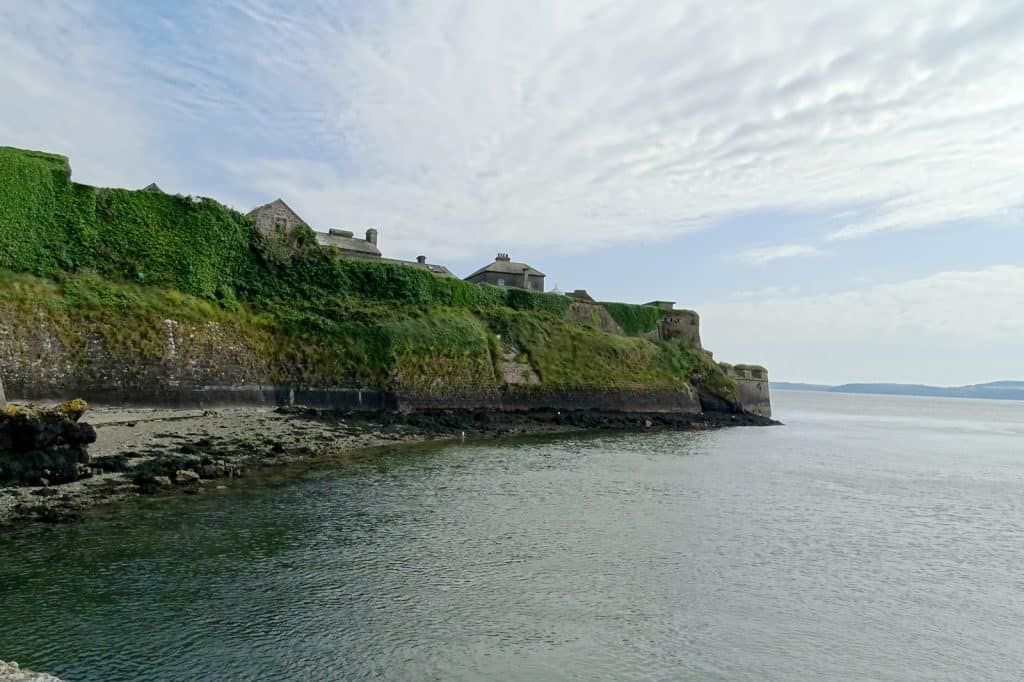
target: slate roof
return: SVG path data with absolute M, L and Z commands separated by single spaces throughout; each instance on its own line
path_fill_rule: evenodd
M 449 269 L 442 265 L 427 263 L 421 263 L 414 261 L 410 261 L 395 259 L 382 258 L 380 262 L 385 262 L 426 269 L 436 275 L 447 277 L 456 277 Z
M 361 238 L 351 237 L 328 233 L 316 232 L 316 238 L 319 245 L 326 246 L 335 247 L 345 251 L 356 252 L 368 256 L 375 257 L 380 257 L 381 253 L 377 246 Z
M 524 263 L 511 261 L 502 259 L 496 259 L 493 263 L 480 268 L 465 279 L 470 279 L 484 273 L 490 273 L 512 275 L 522 275 L 524 267 L 529 270 L 529 276 L 534 277 L 546 277 L 544 273 Z

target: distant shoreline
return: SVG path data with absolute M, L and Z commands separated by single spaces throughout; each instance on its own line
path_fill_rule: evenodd
M 770 382 L 770 390 L 823 392 L 848 394 L 908 396 L 1020 401 L 1024 400 L 1024 381 L 999 381 L 990 383 L 950 387 L 946 387 L 912 384 L 880 383 L 857 383 L 838 385 L 828 385 L 791 382 Z

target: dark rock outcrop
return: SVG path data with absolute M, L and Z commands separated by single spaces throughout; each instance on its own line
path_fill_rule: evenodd
M 78 422 L 87 407 L 83 400 L 73 400 L 54 408 L 39 408 L 11 405 L 0 410 L 0 485 L 46 485 L 69 482 L 91 475 L 87 446 L 96 441 L 96 432 L 90 424 Z

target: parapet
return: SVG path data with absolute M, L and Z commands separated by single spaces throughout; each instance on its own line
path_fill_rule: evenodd
M 723 362 L 718 364 L 724 372 L 736 381 L 739 404 L 744 410 L 765 417 L 771 417 L 771 406 L 769 389 L 768 374 L 765 367 L 758 365 L 744 364 L 732 365 Z
M 684 345 L 696 348 L 701 348 L 699 316 L 694 310 L 669 310 L 659 322 L 657 329 L 657 337 L 662 340 L 673 340 L 678 341 Z

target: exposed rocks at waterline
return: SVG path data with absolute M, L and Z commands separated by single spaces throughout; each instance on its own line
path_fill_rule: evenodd
M 89 476 L 64 484 L 0 487 L 0 525 L 28 521 L 65 522 L 77 520 L 85 508 L 139 494 L 178 495 L 211 494 L 237 483 L 236 479 L 296 462 L 342 454 L 358 449 L 440 439 L 469 440 L 600 430 L 629 430 L 662 429 L 701 430 L 726 426 L 771 424 L 770 420 L 744 413 L 668 414 L 628 414 L 615 412 L 542 410 L 508 413 L 462 410 L 444 410 L 407 414 L 385 411 L 377 413 L 344 412 L 298 407 L 271 409 L 234 407 L 215 410 L 92 408 L 87 417 L 98 437 L 89 454 Z
M 0 410 L 0 484 L 31 485 L 47 485 L 71 482 L 90 475 L 88 445 L 96 440 L 96 431 L 87 423 L 78 423 L 86 408 L 85 401 L 73 400 L 53 408 L 22 407 L 11 405 Z
M 61 682 L 60 678 L 44 673 L 38 673 L 27 670 L 21 669 L 17 663 L 13 661 L 9 663 L 0 660 L 0 682 Z

